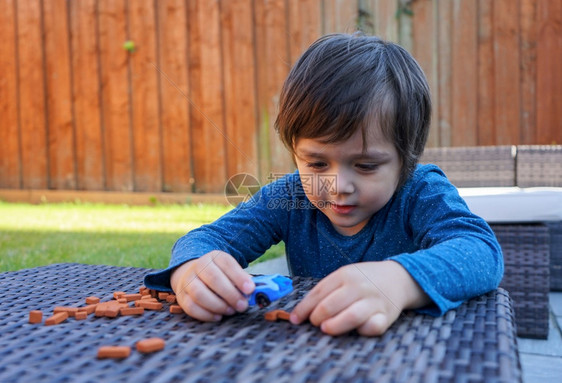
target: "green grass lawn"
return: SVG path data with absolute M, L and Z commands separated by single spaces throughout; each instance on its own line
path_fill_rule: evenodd
M 228 206 L 203 204 L 193 205 L 169 205 L 147 206 L 109 205 L 82 203 L 44 204 L 35 205 L 0 202 L 0 272 L 64 262 L 72 262 L 153 268 L 164 268 L 168 265 L 171 249 L 176 240 L 187 232 L 206 223 L 211 222 L 229 210 Z M 280 244 L 271 248 L 258 261 L 274 258 L 284 254 L 284 245 Z

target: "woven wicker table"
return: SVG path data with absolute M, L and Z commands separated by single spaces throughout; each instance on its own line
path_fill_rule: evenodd
M 438 318 L 406 312 L 382 337 L 367 338 L 352 334 L 336 337 L 324 335 L 315 327 L 307 323 L 297 326 L 284 322 L 266 322 L 263 317 L 264 310 L 255 308 L 217 323 L 201 323 L 183 314 L 169 314 L 167 303 L 161 311 L 147 311 L 143 316 L 110 318 L 90 316 L 84 320 L 69 319 L 58 325 L 28 324 L 29 310 L 41 310 L 49 316 L 55 306 L 83 306 L 85 297 L 96 296 L 109 301 L 114 291 L 137 292 L 147 269 L 75 264 L 57 264 L 0 274 L 0 382 L 98 382 L 102 381 L 161 382 L 181 381 L 188 382 L 356 382 L 368 381 L 385 382 L 521 382 L 521 371 L 515 336 L 512 303 L 506 291 L 501 289 L 470 301 Z M 129 357 L 121 360 L 96 359 L 97 348 L 104 345 L 134 345 L 138 340 L 154 336 L 165 338 L 165 350 L 146 355 L 133 351 Z M 295 291 L 269 307 L 290 310 L 316 282 L 310 279 L 294 278 Z

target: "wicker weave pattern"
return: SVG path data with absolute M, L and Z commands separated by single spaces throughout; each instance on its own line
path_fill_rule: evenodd
M 543 225 L 507 225 L 493 224 L 492 227 L 501 246 L 504 257 L 505 270 L 503 279 L 500 286 L 508 290 L 514 302 L 515 314 L 518 335 L 524 337 L 538 338 L 547 339 L 549 326 L 548 295 L 550 287 L 549 280 L 549 262 L 550 258 L 549 239 L 549 232 L 547 227 Z
M 353 334 L 337 337 L 326 336 L 308 323 L 298 326 L 285 322 L 273 323 L 263 320 L 263 311 L 256 308 L 218 323 L 201 323 L 186 316 L 169 314 L 166 310 L 146 313 L 142 317 L 92 318 L 82 321 L 69 320 L 57 326 L 32 325 L 27 323 L 27 312 L 34 309 L 49 310 L 58 305 L 79 305 L 87 295 L 95 295 L 105 300 L 111 299 L 111 291 L 121 290 L 129 292 L 138 288 L 147 269 L 69 264 L 61 264 L 0 274 L 0 282 L 4 289 L 0 299 L 0 382 L 56 381 L 65 382 L 96 382 L 100 381 L 157 382 L 185 381 L 192 382 L 366 382 L 432 382 L 465 381 L 521 382 L 521 372 L 516 343 L 511 302 L 507 292 L 501 289 L 470 301 L 438 318 L 408 313 L 403 315 L 383 337 L 366 338 Z M 121 361 L 95 359 L 97 347 L 110 344 L 133 345 L 138 339 L 157 335 L 167 341 L 166 349 L 147 356 L 133 352 L 129 358 Z M 295 278 L 296 292 L 273 304 L 272 308 L 291 309 L 314 284 L 315 280 Z
M 562 187 L 562 145 L 553 145 L 545 146 L 534 145 L 530 146 L 517 146 L 517 186 L 522 187 Z
M 550 282 L 551 290 L 562 291 L 562 222 L 550 222 L 546 224 L 548 226 L 550 233 Z
M 517 155 L 517 185 L 521 187 L 562 187 L 562 145 L 554 146 L 518 146 Z M 558 222 L 549 224 L 551 239 L 551 266 L 550 268 L 551 290 L 562 290 L 562 222 Z
M 444 171 L 451 183 L 458 187 L 504 186 L 515 186 L 515 147 L 511 146 L 483 146 L 481 147 L 452 147 L 426 148 L 420 162 L 425 164 L 429 163 L 437 165 Z

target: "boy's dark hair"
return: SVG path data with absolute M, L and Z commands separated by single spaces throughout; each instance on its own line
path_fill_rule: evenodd
M 413 171 L 424 148 L 428 136 L 431 114 L 430 91 L 424 73 L 413 57 L 402 47 L 376 37 L 357 34 L 330 34 L 322 37 L 312 44 L 292 68 L 283 86 L 280 97 L 279 112 L 275 125 L 283 143 L 294 155 L 294 145 L 299 138 L 326 138 L 327 143 L 343 142 L 361 128 L 364 144 L 369 123 L 379 123 L 383 134 L 397 149 L 402 165 L 398 188 L 404 184 Z

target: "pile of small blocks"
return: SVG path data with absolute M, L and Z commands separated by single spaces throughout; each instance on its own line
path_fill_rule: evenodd
M 162 300 L 170 304 L 170 312 L 174 314 L 184 313 L 180 306 L 176 304 L 176 295 L 165 292 L 160 292 L 141 286 L 138 293 L 128 293 L 121 291 L 117 291 L 113 293 L 113 299 L 102 303 L 100 298 L 93 296 L 85 298 L 85 305 L 80 307 L 58 306 L 53 309 L 53 314 L 45 320 L 44 325 L 56 325 L 65 322 L 70 316 L 77 320 L 83 320 L 93 313 L 95 317 L 100 317 L 115 318 L 119 316 L 140 315 L 144 314 L 144 310 L 161 310 L 163 307 Z M 127 346 L 103 346 L 98 349 L 97 358 L 125 358 L 129 356 L 131 352 L 131 347 Z M 136 350 L 143 353 L 148 353 L 158 351 L 163 349 L 165 345 L 165 341 L 160 338 L 148 338 L 136 342 Z M 42 323 L 43 319 L 43 313 L 39 310 L 33 310 L 29 312 L 29 323 L 36 324 Z
M 163 306 L 162 301 L 170 303 L 169 310 L 171 314 L 183 314 L 183 309 L 176 302 L 176 295 L 169 293 L 156 291 L 141 285 L 138 293 L 128 293 L 121 291 L 114 291 L 112 300 L 103 302 L 98 297 L 90 296 L 85 299 L 85 306 L 76 307 L 58 306 L 53 309 L 53 315 L 45 319 L 45 325 L 59 325 L 72 316 L 76 320 L 83 320 L 92 314 L 97 317 L 115 318 L 119 316 L 142 315 L 145 310 L 161 310 Z M 103 346 L 98 349 L 97 358 L 101 359 L 108 358 L 127 358 L 131 353 L 131 346 Z M 137 352 L 149 353 L 161 350 L 166 346 L 163 339 L 154 337 L 141 340 L 136 343 Z M 282 310 L 272 310 L 264 314 L 266 320 L 271 321 L 284 320 L 288 321 L 290 314 Z M 39 310 L 31 310 L 29 314 L 29 323 L 38 324 L 43 321 L 43 313 Z
M 101 302 L 100 298 L 91 296 L 85 299 L 86 306 L 76 307 L 58 306 L 54 308 L 53 315 L 46 319 L 45 325 L 53 325 L 61 323 L 70 317 L 74 317 L 77 320 L 86 319 L 88 315 L 93 314 L 97 317 L 103 317 L 114 318 L 120 315 L 124 316 L 129 315 L 142 315 L 145 310 L 161 310 L 163 307 L 161 300 L 171 304 L 169 312 L 178 313 L 179 306 L 175 304 L 176 300 L 175 295 L 165 292 L 160 292 L 141 286 L 138 293 L 129 294 L 122 291 L 117 291 L 112 294 L 114 299 L 106 302 Z M 42 323 L 42 312 L 38 310 L 34 310 L 29 313 L 29 323 Z M 134 306 L 130 306 L 130 302 L 134 302 Z

